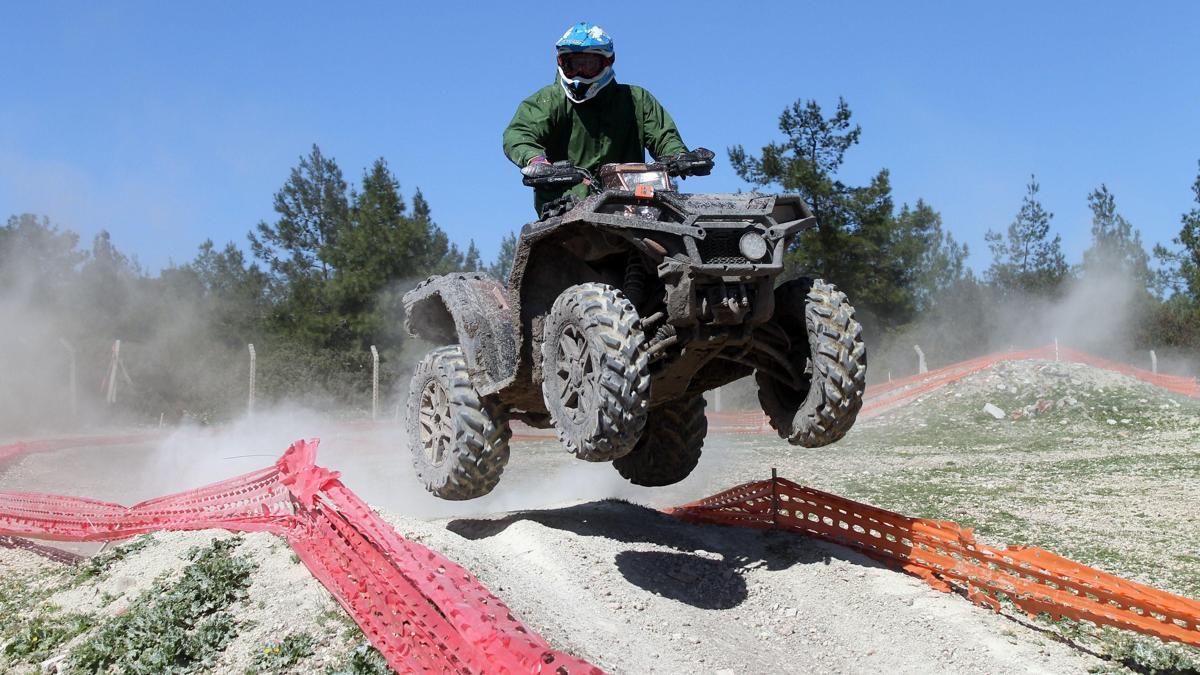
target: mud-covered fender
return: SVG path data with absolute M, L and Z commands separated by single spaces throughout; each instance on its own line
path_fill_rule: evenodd
M 515 373 L 518 356 L 518 329 L 504 286 L 484 273 L 455 273 L 428 278 L 403 296 L 405 312 L 405 327 L 409 333 L 439 345 L 459 343 L 462 348 L 473 379 L 481 394 L 494 393 L 510 381 Z

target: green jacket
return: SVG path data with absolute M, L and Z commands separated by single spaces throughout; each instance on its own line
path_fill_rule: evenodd
M 522 168 L 534 157 L 542 155 L 552 162 L 566 160 L 593 173 L 606 163 L 644 162 L 647 149 L 655 159 L 687 151 L 674 121 L 657 100 L 647 91 L 640 87 L 612 82 L 592 99 L 579 104 L 571 103 L 557 80 L 536 92 L 521 103 L 503 135 L 504 152 L 513 163 Z M 546 190 L 535 190 L 535 208 L 540 212 L 542 204 L 566 194 L 566 189 Z M 576 186 L 569 191 L 579 197 L 587 196 L 587 186 Z

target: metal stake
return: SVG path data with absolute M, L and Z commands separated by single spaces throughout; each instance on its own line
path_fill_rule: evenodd
M 256 373 L 256 351 L 254 346 L 251 342 L 248 346 L 248 348 L 250 358 L 249 373 L 248 414 L 253 414 L 255 405 Z
M 69 359 L 69 384 L 70 406 L 70 413 L 73 420 L 77 415 L 77 388 L 76 365 L 76 352 L 72 345 L 64 338 L 59 338 L 60 344 L 65 348 L 68 353 Z
M 112 404 L 116 403 L 116 380 L 119 370 L 120 349 L 121 339 L 115 340 L 112 348 L 106 394 L 105 398 L 107 403 Z
M 371 345 L 370 349 L 372 357 L 372 411 L 371 418 L 374 422 L 377 418 L 379 399 L 379 356 L 378 351 L 375 345 Z

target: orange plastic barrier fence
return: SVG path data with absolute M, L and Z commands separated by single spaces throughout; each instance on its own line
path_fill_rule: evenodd
M 897 566 L 943 591 L 959 590 L 977 604 L 999 611 L 1004 599 L 1031 616 L 1041 613 L 1125 629 L 1200 647 L 1200 602 L 1129 581 L 1031 546 L 996 549 L 976 542 L 972 530 L 952 522 L 912 518 L 809 488 L 781 478 L 741 485 L 714 496 L 668 510 L 672 515 L 691 522 L 786 530 L 825 539 L 858 550 L 878 560 Z
M 336 597 L 394 669 L 401 672 L 502 673 L 601 673 L 599 669 L 583 660 L 558 651 L 524 625 L 467 570 L 434 551 L 402 537 L 339 480 L 337 473 L 315 465 L 316 440 L 295 443 L 273 466 L 194 490 L 129 506 L 87 499 L 31 493 L 0 493 L 0 535 L 75 541 L 114 540 L 152 531 L 220 528 L 235 531 L 265 531 L 284 536 L 313 575 Z

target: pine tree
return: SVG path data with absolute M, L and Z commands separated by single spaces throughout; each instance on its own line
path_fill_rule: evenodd
M 347 186 L 340 169 L 332 158 L 326 158 L 315 143 L 309 155 L 301 158 L 298 166 L 292 169 L 289 179 L 275 196 L 274 209 L 279 216 L 274 226 L 260 221 L 256 234 L 249 235 L 253 253 L 269 265 L 270 271 L 291 285 L 329 280 L 333 274 L 329 258 L 338 235 L 346 226 L 349 215 L 349 205 L 346 194 Z
M 79 238 L 74 232 L 60 230 L 45 217 L 39 218 L 31 213 L 9 217 L 6 225 L 0 228 L 0 287 L 11 293 L 17 289 L 26 294 L 29 300 L 43 306 L 53 306 L 61 303 L 67 290 L 75 283 L 79 267 L 87 256 L 76 249 Z
M 282 188 L 275 196 L 274 208 L 279 217 L 273 225 L 262 221 L 248 236 L 253 254 L 265 263 L 271 275 L 275 307 L 272 319 L 277 329 L 310 344 L 335 344 L 345 341 L 346 328 L 335 315 L 329 285 L 334 276 L 338 239 L 348 229 L 350 213 L 346 182 L 335 160 L 324 156 L 315 143 L 309 155 L 301 158 Z
M 900 325 L 912 321 L 930 297 L 929 283 L 940 275 L 961 273 L 966 252 L 941 232 L 940 217 L 921 201 L 919 216 L 908 212 L 903 222 L 896 217 L 889 172 L 882 168 L 866 186 L 848 186 L 837 177 L 847 151 L 859 142 L 861 128 L 851 122 L 852 114 L 846 102 L 840 98 L 835 113 L 826 118 L 816 101 L 796 102 L 781 114 L 779 126 L 786 139 L 764 146 L 759 157 L 750 157 L 740 145 L 729 149 L 730 160 L 740 177 L 757 186 L 777 186 L 786 192 L 799 193 L 814 211 L 819 228 L 803 233 L 785 259 L 791 271 L 832 281 L 847 292 L 865 320 L 877 320 L 883 327 Z M 935 246 L 938 255 L 930 255 L 927 246 Z M 930 265 L 941 265 L 941 271 L 933 270 Z
M 216 337 L 227 344 L 240 346 L 256 339 L 262 334 L 262 323 L 268 313 L 267 298 L 268 277 L 255 263 L 248 264 L 242 251 L 231 241 L 219 251 L 209 239 L 200 245 L 198 254 L 190 263 L 178 268 L 165 270 L 160 276 L 164 282 L 170 282 L 171 275 L 193 276 L 197 287 L 197 300 L 204 310 Z
M 468 248 L 464 256 L 464 260 L 462 268 L 463 271 L 473 272 L 481 270 L 481 260 L 479 252 L 473 239 L 469 241 Z
M 914 288 L 918 309 L 925 312 L 943 294 L 967 278 L 973 278 L 973 273 L 965 266 L 969 250 L 966 244 L 959 244 L 949 232 L 943 230 L 942 216 L 920 198 L 913 208 L 903 204 L 897 218 L 897 250 L 900 256 L 900 267 L 911 271 L 912 276 L 909 282 Z
M 515 257 L 517 245 L 517 238 L 516 234 L 510 231 L 501 241 L 496 260 L 488 267 L 488 273 L 506 286 L 512 269 L 513 261 Z
M 1037 197 L 1040 186 L 1032 175 L 1022 205 L 1014 221 L 1009 225 L 1006 236 L 991 230 L 984 235 L 994 260 L 986 274 L 987 278 L 1003 295 L 1022 292 L 1046 295 L 1056 293 L 1070 272 L 1061 247 L 1061 236 L 1049 237 L 1053 214 L 1045 210 Z
M 1085 276 L 1102 275 L 1106 276 L 1117 275 L 1128 278 L 1144 288 L 1150 283 L 1149 257 L 1143 246 L 1140 233 L 1122 216 L 1117 212 L 1114 196 L 1103 183 L 1099 188 L 1092 191 L 1088 197 L 1089 208 L 1092 212 L 1092 245 L 1084 252 L 1082 270 Z
M 1193 304 L 1200 313 L 1200 171 L 1191 187 L 1197 206 L 1182 215 L 1180 234 L 1171 241 L 1180 249 L 1172 250 L 1157 244 L 1154 250 L 1155 257 L 1161 261 L 1163 268 L 1159 274 L 1159 288 L 1184 296 L 1188 304 Z

